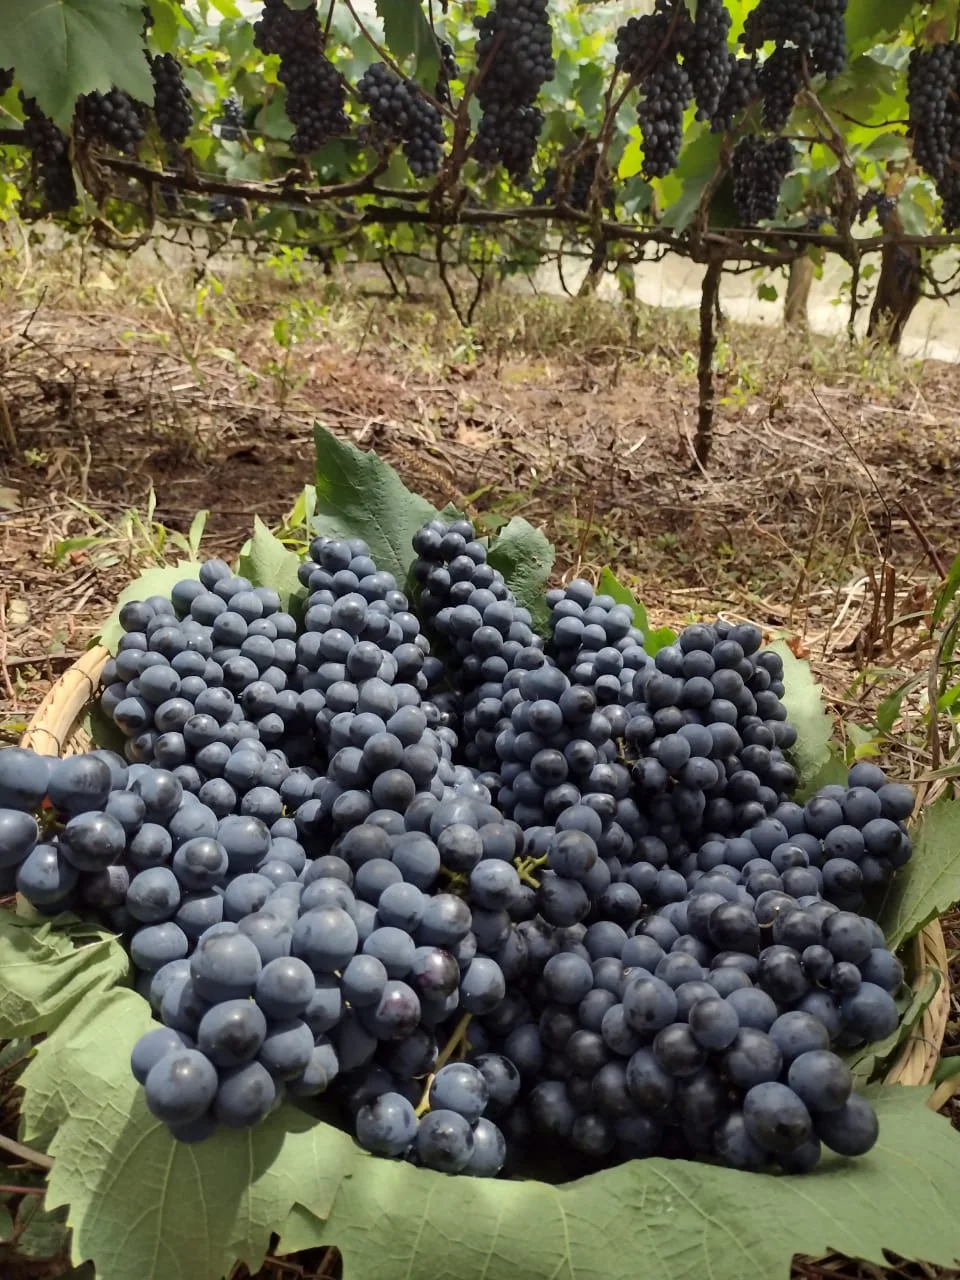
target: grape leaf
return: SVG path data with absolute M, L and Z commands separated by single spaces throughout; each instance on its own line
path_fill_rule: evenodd
M 24 1076 L 23 1132 L 26 1141 L 53 1133 L 48 1149 L 54 1160 L 45 1202 L 48 1211 L 68 1204 L 74 1262 L 93 1259 L 98 1280 L 222 1280 L 240 1259 L 256 1272 L 273 1232 L 285 1220 L 298 1196 L 310 1187 L 311 1203 L 326 1215 L 331 1209 L 342 1177 L 354 1171 L 359 1154 L 348 1135 L 288 1105 L 281 1108 L 253 1131 L 223 1131 L 199 1146 L 178 1145 L 144 1107 L 143 1092 L 131 1075 L 128 1058 L 135 1042 L 153 1023 L 147 1002 L 127 988 L 93 994 L 40 1048 Z
M 297 575 L 301 561 L 297 553 L 283 544 L 257 516 L 255 520 L 253 537 L 242 548 L 239 560 L 239 574 L 247 578 L 255 586 L 270 587 L 280 595 L 281 607 L 288 612 L 297 608 L 305 593 Z
M 57 921 L 34 922 L 6 910 L 0 912 L 0 1038 L 22 1037 L 50 1032 L 92 988 L 111 985 L 123 979 L 129 968 L 128 958 L 114 935 L 106 930 L 69 916 Z
M 0 1241 L 8 1241 L 13 1238 L 14 1230 L 14 1225 L 12 1217 L 8 1208 L 5 1204 L 0 1203 Z
M 601 572 L 597 586 L 598 593 L 611 596 L 617 603 L 626 605 L 633 610 L 636 627 L 645 635 L 644 648 L 649 655 L 654 656 L 661 648 L 672 643 L 676 638 L 676 632 L 668 627 L 654 629 L 650 628 L 647 612 L 644 605 L 634 597 L 631 591 L 620 583 L 608 565 Z
M 881 42 L 884 36 L 900 32 L 905 19 L 914 6 L 914 0 L 849 0 L 846 17 L 847 41 L 851 53 L 859 52 Z
M 152 1024 L 147 1003 L 127 989 L 92 994 L 42 1045 L 24 1076 L 23 1137 L 52 1133 L 47 1210 L 68 1204 L 74 1261 L 91 1258 L 100 1280 L 221 1280 L 238 1258 L 256 1270 L 273 1230 L 279 1230 L 284 1253 L 334 1242 L 345 1254 L 345 1273 L 369 1280 L 448 1280 L 507 1280 L 583 1276 L 671 1280 L 708 1270 L 714 1280 L 738 1280 L 742 1275 L 787 1276 L 791 1255 L 835 1249 L 881 1261 L 883 1248 L 949 1265 L 960 1255 L 960 1227 L 948 1200 L 960 1174 L 960 1135 L 925 1106 L 929 1090 L 894 1087 L 876 1092 L 882 1138 L 873 1152 L 855 1165 L 829 1156 L 818 1173 L 798 1178 L 752 1175 L 683 1161 L 639 1160 L 559 1188 L 536 1182 L 471 1181 L 468 1193 L 460 1180 L 367 1156 L 344 1133 L 286 1105 L 253 1132 L 224 1132 L 198 1147 L 177 1146 L 147 1111 L 128 1067 L 129 1052 L 139 1035 Z
M 175 565 L 168 565 L 149 569 L 126 587 L 119 597 L 113 612 L 97 638 L 97 642 L 107 647 L 111 653 L 116 653 L 118 644 L 124 632 L 119 620 L 120 607 L 131 600 L 143 600 L 152 595 L 170 596 L 173 587 L 182 579 L 197 578 L 201 566 L 199 562 L 183 561 Z
M 3 32 L 4 65 L 13 65 L 25 94 L 36 98 L 41 109 L 63 128 L 69 130 L 77 97 L 93 90 L 107 91 L 113 84 L 127 91 L 135 98 L 152 105 L 154 93 L 150 69 L 143 55 L 142 22 L 142 0 L 0 0 L 0 28 Z
M 683 1280 L 706 1274 L 713 1280 L 740 1280 L 744 1276 L 787 1279 L 794 1253 L 820 1254 L 831 1248 L 882 1263 L 884 1249 L 950 1266 L 960 1254 L 960 1226 L 953 1208 L 953 1189 L 960 1178 L 960 1134 L 926 1106 L 929 1089 L 894 1086 L 872 1093 L 880 1118 L 880 1140 L 872 1152 L 855 1163 L 829 1155 L 816 1173 L 798 1176 L 751 1174 L 691 1162 L 654 1159 L 631 1162 L 560 1187 L 511 1181 L 474 1182 L 466 1192 L 461 1180 L 396 1163 L 356 1158 L 352 1176 L 344 1178 L 331 1211 L 304 1192 L 280 1233 L 281 1253 L 334 1243 L 343 1254 L 345 1275 L 371 1280 L 449 1280 L 548 1280 L 601 1277 L 608 1280 Z
M 960 900 L 960 801 L 944 797 L 924 810 L 911 833 L 914 846 L 913 858 L 895 877 L 890 886 L 879 918 L 891 947 L 896 948 L 915 934 L 933 918 L 943 913 Z
M 420 0 L 376 0 L 376 11 L 383 23 L 384 39 L 390 53 L 400 61 L 410 56 L 415 57 L 415 78 L 430 94 L 434 92 L 440 65 L 439 50 L 434 32 L 425 14 Z
M 373 453 L 364 452 L 338 438 L 320 424 L 315 424 L 317 514 L 310 523 L 314 534 L 338 537 L 357 537 L 366 541 L 379 570 L 393 573 L 401 588 L 405 585 L 414 556 L 411 539 L 421 525 L 437 515 L 435 508 L 423 498 L 409 491 L 393 468 Z
M 777 641 L 769 647 L 780 656 L 783 662 L 785 691 L 783 697 L 789 720 L 797 729 L 797 742 L 790 752 L 790 757 L 798 776 L 798 786 L 802 789 L 830 762 L 833 721 L 823 705 L 821 686 L 816 683 L 809 662 L 797 659 L 785 641 Z
M 66 1213 L 63 1208 L 52 1211 L 46 1209 L 40 1197 L 29 1195 L 22 1199 L 17 1211 L 16 1224 L 18 1253 L 24 1257 L 33 1258 L 51 1258 L 59 1255 L 67 1240 Z
M 532 615 L 534 629 L 546 636 L 549 614 L 544 595 L 544 586 L 548 579 L 555 557 L 554 549 L 543 533 L 521 517 L 513 517 L 491 542 L 488 557 L 489 564 L 499 571 L 520 605 L 528 609 Z

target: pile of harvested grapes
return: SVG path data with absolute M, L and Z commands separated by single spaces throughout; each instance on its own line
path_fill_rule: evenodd
M 122 606 L 123 638 L 103 671 L 100 708 L 126 738 L 123 756 L 103 748 L 57 760 L 15 747 L 0 753 L 0 865 L 5 881 L 44 915 L 97 914 L 126 939 L 139 990 L 157 1019 L 133 1050 L 131 1066 L 150 1110 L 185 1144 L 260 1122 L 284 1099 L 322 1099 L 367 1151 L 446 1172 L 489 1177 L 548 1158 L 568 1175 L 651 1154 L 715 1160 L 739 1169 L 812 1170 L 824 1149 L 858 1157 L 877 1141 L 876 1113 L 855 1090 L 844 1052 L 886 1038 L 898 1027 L 903 970 L 865 909 L 912 854 L 905 826 L 914 796 L 867 762 L 798 805 L 781 659 L 754 625 L 694 624 L 651 654 L 629 608 L 578 579 L 548 593 L 549 629 L 539 636 L 468 521 L 432 519 L 416 533 L 409 595 L 356 538 L 315 537 L 298 571 L 305 597 L 288 613 L 277 594 L 212 559 L 170 592 Z

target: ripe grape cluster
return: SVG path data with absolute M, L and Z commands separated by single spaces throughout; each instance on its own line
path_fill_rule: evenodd
M 234 93 L 224 99 L 221 105 L 220 136 L 226 141 L 235 141 L 239 138 L 243 123 L 243 109 L 241 101 Z
M 357 84 L 357 97 L 368 106 L 373 127 L 372 137 L 385 142 L 400 142 L 412 173 L 416 177 L 428 177 L 438 172 L 442 162 L 444 137 L 443 118 L 435 105 L 427 100 L 414 82 L 402 78 L 382 62 L 371 64 Z
M 710 118 L 711 131 L 716 132 L 723 132 L 732 128 L 740 115 L 754 100 L 760 94 L 756 61 L 752 58 L 737 57 L 731 51 L 728 55 L 728 69 L 723 88 L 715 111 Z
M 192 128 L 191 94 L 185 83 L 181 65 L 172 54 L 167 53 L 151 58 L 151 70 L 155 92 L 154 113 L 158 130 L 164 141 L 176 145 L 183 144 Z
M 35 99 L 25 97 L 21 91 L 20 101 L 24 111 L 24 134 L 42 183 L 47 207 L 54 212 L 67 212 L 77 204 L 77 194 L 70 156 L 70 139 L 54 122 L 41 111 Z
M 758 73 L 758 87 L 763 100 L 763 127 L 777 134 L 786 127 L 802 82 L 802 53 L 798 48 L 781 44 L 763 64 Z
M 960 105 L 958 98 L 960 83 L 960 42 L 943 42 L 928 48 L 915 47 L 911 52 L 908 68 L 907 94 L 909 113 L 909 127 L 915 161 L 933 178 L 942 201 L 942 218 L 946 230 L 953 231 L 960 223 Z
M 477 87 L 476 95 L 482 112 L 474 143 L 474 156 L 481 165 L 501 163 L 513 180 L 521 180 L 527 175 L 533 160 L 543 123 L 543 116 L 536 104 L 542 86 L 554 77 L 555 65 L 552 55 L 552 30 L 546 0 L 497 0 L 488 12 L 473 19 L 479 34 L 476 44 L 477 66 L 487 70 Z
M 736 144 L 731 160 L 734 206 L 738 216 L 745 225 L 752 225 L 762 220 L 771 219 L 776 215 L 783 181 L 793 165 L 794 151 L 790 142 L 782 137 L 767 141 L 752 135 L 746 135 Z
M 445 105 L 451 105 L 450 81 L 460 79 L 460 69 L 458 65 L 453 47 L 449 42 L 443 39 L 438 39 L 438 47 L 440 58 L 440 66 L 438 72 L 434 95 L 437 101 Z
M 732 62 L 727 42 L 732 20 L 723 0 L 699 0 L 694 21 L 687 21 L 684 39 L 684 67 L 693 87 L 699 119 L 712 120 L 717 114 L 731 70 Z
M 151 1111 L 184 1143 L 258 1122 L 283 1099 L 327 1094 L 368 1152 L 479 1177 L 515 1171 L 526 1155 L 556 1157 L 569 1172 L 650 1154 L 716 1158 L 736 1168 L 812 1169 L 825 1147 L 850 1157 L 867 1151 L 878 1136 L 875 1113 L 855 1092 L 839 1051 L 885 1038 L 895 1029 L 902 970 L 875 923 L 858 913 L 909 858 L 912 793 L 866 762 L 798 806 L 780 660 L 753 625 L 695 624 L 651 655 L 629 609 L 579 579 L 549 593 L 549 636 L 539 638 L 469 521 L 432 519 L 413 538 L 419 613 L 359 539 L 317 537 L 300 569 L 302 616 L 214 559 L 170 593 L 122 606 L 123 638 L 103 674 L 102 708 L 127 738 L 123 757 L 101 750 L 56 761 L 18 748 L 0 752 L 0 889 L 16 889 L 47 916 L 71 908 L 98 912 L 127 937 L 139 989 L 159 1022 L 136 1043 L 130 1063 Z
M 94 91 L 78 99 L 76 110 L 78 120 L 86 136 L 92 140 L 97 140 L 122 152 L 132 153 L 145 135 L 145 121 L 146 111 L 142 104 L 136 103 L 125 90 L 113 88 L 106 93 Z
M 344 111 L 345 90 L 342 78 L 324 52 L 324 38 L 319 23 L 315 3 L 298 10 L 289 9 L 283 0 L 264 0 L 261 17 L 254 25 L 254 43 L 263 54 L 277 54 L 280 60 L 279 79 L 287 90 L 286 112 L 295 129 L 291 142 L 294 151 L 306 154 L 318 149 L 331 138 L 345 134 L 350 126 Z
M 570 173 L 568 153 L 564 154 L 559 165 L 550 167 L 546 170 L 542 184 L 533 194 L 534 205 L 549 205 L 562 198 L 573 209 L 588 210 L 591 192 L 597 184 L 605 208 L 611 212 L 615 210 L 615 198 L 607 176 L 603 169 L 598 175 L 598 156 L 594 147 L 585 154 L 581 153 Z
M 761 0 L 746 17 L 742 41 L 748 52 L 756 52 L 766 42 L 793 46 L 803 55 L 809 75 L 820 73 L 832 78 L 842 73 L 847 59 L 846 34 L 846 16 L 847 0 Z

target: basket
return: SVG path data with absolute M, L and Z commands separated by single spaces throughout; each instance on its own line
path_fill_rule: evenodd
M 925 986 L 932 970 L 940 976 L 937 991 L 885 1077 L 886 1084 L 925 1085 L 930 1083 L 939 1057 L 949 1015 L 948 955 L 940 923 L 935 919 L 908 943 L 903 958 L 915 992 Z M 47 754 L 68 755 L 88 749 L 90 742 L 79 721 L 82 713 L 97 691 L 100 674 L 110 655 L 106 648 L 97 645 L 89 650 L 56 681 L 36 711 L 22 739 L 22 745 Z M 930 1101 L 942 1105 L 945 1099 L 934 1093 Z

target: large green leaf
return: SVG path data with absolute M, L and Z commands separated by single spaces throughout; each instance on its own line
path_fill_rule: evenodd
M 499 571 L 520 605 L 531 612 L 534 627 L 542 634 L 546 634 L 549 614 L 543 592 L 555 558 L 554 548 L 542 532 L 521 517 L 513 517 L 491 542 L 488 557 L 490 565 Z
M 409 491 L 393 468 L 373 453 L 366 453 L 339 439 L 324 427 L 316 423 L 315 430 L 317 513 L 311 522 L 314 533 L 339 537 L 358 537 L 367 542 L 372 557 L 380 570 L 393 573 L 400 585 L 404 585 L 414 557 L 412 538 L 421 525 L 437 515 L 436 509 L 425 499 Z
M 0 913 L 0 1038 L 24 1037 L 48 1032 L 60 1022 L 85 995 L 98 986 L 110 986 L 124 978 L 129 968 L 128 958 L 114 935 L 106 930 L 74 918 L 36 923 L 5 910 Z
M 177 1146 L 147 1111 L 127 1065 L 132 1044 L 152 1023 L 147 1003 L 128 989 L 94 993 L 44 1042 L 24 1076 L 23 1130 L 26 1141 L 52 1135 L 47 1210 L 68 1204 L 74 1261 L 93 1259 L 100 1280 L 220 1280 L 239 1258 L 255 1271 L 274 1231 L 280 1231 L 283 1252 L 335 1243 L 345 1254 L 346 1275 L 371 1280 L 500 1280 L 589 1277 L 680 1280 L 708 1272 L 714 1280 L 786 1276 L 791 1255 L 835 1248 L 880 1262 L 883 1248 L 949 1266 L 960 1254 L 960 1226 L 949 1199 L 960 1175 L 960 1135 L 925 1106 L 929 1091 L 896 1087 L 877 1092 L 882 1138 L 872 1153 L 855 1164 L 829 1156 L 816 1174 L 800 1177 L 753 1175 L 683 1161 L 639 1160 L 562 1187 L 509 1181 L 468 1182 L 368 1156 L 344 1133 L 286 1105 L 253 1132 L 224 1132 L 198 1147 Z
M 199 562 L 183 561 L 177 564 L 148 569 L 138 578 L 127 586 L 119 597 L 113 612 L 98 637 L 99 642 L 107 647 L 112 653 L 116 653 L 119 641 L 124 633 L 119 621 L 120 608 L 129 601 L 145 599 L 152 595 L 170 596 L 173 587 L 182 579 L 197 578 L 201 566 Z
M 153 1024 L 148 1004 L 129 989 L 97 993 L 41 1047 L 24 1076 L 23 1130 L 26 1141 L 53 1133 L 48 1149 L 54 1160 L 45 1203 L 49 1211 L 68 1204 L 74 1262 L 93 1259 L 100 1280 L 221 1280 L 239 1259 L 257 1271 L 272 1233 L 285 1221 L 295 1201 L 306 1193 L 325 1214 L 332 1206 L 341 1177 L 349 1171 L 355 1148 L 349 1136 L 287 1105 L 253 1131 L 224 1131 L 200 1146 L 178 1145 L 148 1111 L 129 1067 L 129 1054 L 138 1037 Z
M 789 720 L 797 729 L 798 738 L 789 755 L 798 775 L 798 785 L 801 789 L 815 778 L 831 760 L 831 740 L 833 736 L 833 721 L 823 706 L 821 686 L 817 684 L 808 661 L 797 659 L 785 641 L 777 641 L 769 647 L 780 656 L 783 662 L 785 691 L 783 697 Z
M 598 594 L 610 595 L 617 603 L 628 605 L 633 611 L 636 627 L 645 635 L 644 648 L 649 655 L 653 656 L 663 647 L 672 643 L 676 638 L 676 632 L 667 626 L 655 630 L 650 627 L 646 609 L 642 602 L 638 601 L 631 591 L 619 582 L 610 567 L 606 565 L 601 572 L 598 583 Z
M 559 1188 L 536 1182 L 482 1181 L 465 1188 L 461 1180 L 356 1154 L 331 1209 L 304 1193 L 280 1234 L 282 1253 L 333 1243 L 343 1252 L 345 1275 L 370 1280 L 450 1280 L 672 1280 L 709 1276 L 711 1280 L 786 1280 L 794 1253 L 820 1254 L 831 1248 L 882 1263 L 884 1247 L 905 1256 L 951 1265 L 960 1255 L 960 1224 L 952 1202 L 960 1174 L 960 1134 L 925 1105 L 929 1090 L 894 1086 L 874 1095 L 881 1123 L 881 1138 L 871 1154 L 856 1162 L 828 1156 L 815 1174 L 796 1176 L 750 1174 L 688 1162 L 657 1159 L 634 1161 Z
M 425 14 L 421 0 L 376 0 L 376 10 L 383 23 L 385 44 L 394 57 L 401 61 L 410 56 L 415 58 L 415 77 L 431 94 L 436 84 L 440 63 L 438 44 L 432 28 Z
M 305 593 L 297 575 L 301 561 L 297 553 L 284 545 L 257 516 L 255 520 L 253 537 L 244 545 L 239 558 L 239 573 L 256 586 L 270 587 L 280 595 L 282 608 L 287 611 L 295 609 Z
M 141 100 L 153 104 L 153 83 L 143 50 L 142 25 L 142 0 L 0 0 L 0 24 L 3 63 L 15 66 L 23 92 L 36 98 L 42 110 L 55 119 L 63 128 L 69 129 L 77 96 L 95 90 L 107 90 L 114 84 Z
M 914 848 L 912 860 L 894 877 L 879 918 L 892 947 L 898 947 L 935 917 L 943 913 L 960 900 L 960 801 L 944 797 L 924 810 L 912 833 Z
M 859 52 L 881 42 L 887 36 L 899 33 L 908 15 L 915 6 L 915 0 L 849 0 L 846 17 L 847 42 L 852 54 Z

